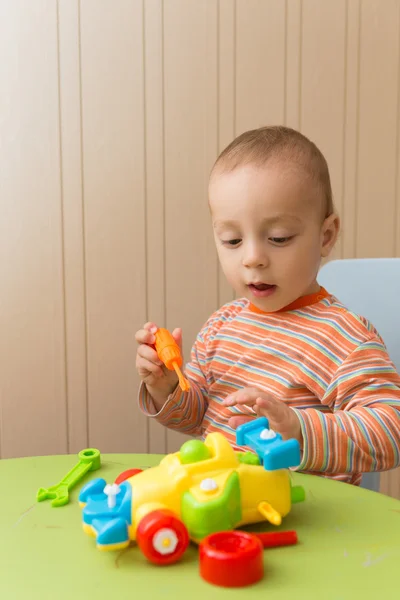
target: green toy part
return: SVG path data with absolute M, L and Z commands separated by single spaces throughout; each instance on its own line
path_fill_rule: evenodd
M 261 463 L 260 459 L 257 455 L 252 452 L 242 452 L 238 451 L 237 454 L 239 462 L 246 464 L 254 465 L 257 466 L 261 465 Z
M 199 540 L 212 533 L 222 530 L 230 530 L 235 528 L 240 521 L 242 513 L 241 509 L 240 488 L 239 475 L 234 471 L 226 481 L 225 489 L 222 491 L 221 495 L 206 502 L 201 502 L 196 499 L 190 491 L 185 492 L 182 497 L 181 510 L 181 515 L 184 522 L 188 528 L 189 534 L 192 538 Z
M 291 489 L 291 501 L 292 503 L 296 503 L 303 502 L 305 499 L 305 491 L 303 487 L 301 486 L 293 486 L 292 484 Z
M 182 464 L 189 464 L 199 462 L 211 458 L 210 450 L 208 448 L 202 441 L 198 440 L 189 440 L 181 446 L 179 455 Z
M 85 475 L 89 471 L 94 471 L 99 469 L 101 465 L 101 455 L 98 449 L 89 448 L 81 451 L 78 455 L 79 461 L 59 483 L 48 488 L 40 488 L 37 493 L 37 501 L 40 502 L 48 499 L 52 499 L 51 506 L 56 507 L 63 506 L 69 502 L 69 490 L 77 484 Z

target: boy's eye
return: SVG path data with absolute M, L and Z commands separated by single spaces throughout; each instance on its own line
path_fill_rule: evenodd
M 239 245 L 242 240 L 239 238 L 235 239 L 229 240 L 222 241 L 222 242 L 224 245 L 233 246 Z
M 287 237 L 275 237 L 269 238 L 270 241 L 278 245 L 286 243 L 292 239 L 291 235 Z

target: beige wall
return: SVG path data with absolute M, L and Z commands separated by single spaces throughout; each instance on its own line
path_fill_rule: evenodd
M 242 130 L 264 124 L 284 123 L 301 129 L 321 146 L 330 164 L 336 201 L 345 224 L 336 255 L 343 256 L 400 256 L 400 233 L 398 176 L 400 0 L 111 0 L 1 0 L 0 5 L 0 290 L 1 340 L 0 353 L 0 456 L 74 452 L 92 444 L 103 451 L 160 452 L 175 450 L 180 437 L 148 422 L 136 409 L 135 330 L 148 318 L 168 327 L 183 326 L 187 352 L 199 327 L 214 309 L 232 296 L 218 269 L 208 217 L 206 198 L 207 174 L 217 152 Z

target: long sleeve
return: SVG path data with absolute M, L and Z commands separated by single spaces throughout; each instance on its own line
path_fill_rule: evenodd
M 294 409 L 300 419 L 304 441 L 303 456 L 298 470 L 332 473 L 350 473 L 388 470 L 400 465 L 400 378 L 382 342 L 379 337 L 374 337 L 360 345 L 342 362 L 331 381 L 321 402 L 324 410 L 310 409 Z
M 206 349 L 204 338 L 207 329 L 203 329 L 197 337 L 192 349 L 190 362 L 186 366 L 185 374 L 190 382 L 190 388 L 189 392 L 183 392 L 178 385 L 174 392 L 169 396 L 159 412 L 156 412 L 153 401 L 145 386 L 142 382 L 139 391 L 139 407 L 146 415 L 153 418 L 166 427 L 186 434 L 201 435 L 203 431 L 203 420 L 208 404 L 207 396 Z

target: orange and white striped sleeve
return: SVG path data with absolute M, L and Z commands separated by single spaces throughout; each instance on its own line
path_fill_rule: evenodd
M 332 473 L 351 473 L 389 470 L 400 465 L 400 377 L 393 364 L 382 341 L 377 335 L 357 347 L 341 364 L 331 381 L 321 402 L 327 410 L 307 409 L 294 409 L 300 419 L 304 441 L 302 461 L 297 470 Z

